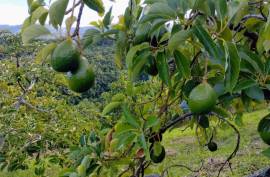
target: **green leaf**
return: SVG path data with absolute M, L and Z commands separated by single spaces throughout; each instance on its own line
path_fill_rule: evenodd
M 99 12 L 97 13 L 101 16 L 104 14 L 105 10 L 102 0 L 83 0 L 84 3 L 91 9 L 97 12 Z
M 22 26 L 21 31 L 23 33 L 25 29 L 31 25 L 31 16 L 29 16 L 29 17 L 25 19 Z
M 138 142 L 140 146 L 144 149 L 144 152 L 147 157 L 149 157 L 149 153 L 146 141 L 145 137 L 143 133 L 141 133 L 141 134 L 138 138 Z
M 29 8 L 30 8 L 33 1 L 34 0 L 27 0 L 27 4 Z
M 139 120 L 131 114 L 127 106 L 126 105 L 122 107 L 123 109 L 124 119 L 125 117 L 126 122 L 135 128 L 140 128 L 140 124 L 141 124 Z
M 232 116 L 229 111 L 221 107 L 215 106 L 212 111 L 213 112 L 225 118 L 230 118 Z
M 124 23 L 126 28 L 129 29 L 132 21 L 133 16 L 132 15 L 131 8 L 129 7 L 127 7 L 124 13 L 123 19 L 124 17 Z
M 124 101 L 126 97 L 124 94 L 120 93 L 117 94 L 112 97 L 112 101 L 116 101 L 114 102 L 119 101 Z
M 243 120 L 243 113 L 237 113 L 236 117 L 235 115 L 235 120 L 234 121 L 237 126 L 243 126 L 244 125 Z
M 146 41 L 149 36 L 149 34 L 148 36 L 150 29 L 151 31 L 151 24 L 149 23 L 145 23 L 138 25 L 138 27 L 135 34 L 134 43 L 137 44 L 141 43 L 142 42 Z
M 166 52 L 159 52 L 157 55 L 157 67 L 159 72 L 159 76 L 162 81 L 167 85 L 169 86 L 171 85 L 170 80 L 169 67 L 167 61 L 167 57 L 165 53 Z
M 192 9 L 194 10 L 198 10 L 202 12 L 207 15 L 210 15 L 211 12 L 207 2 L 206 0 L 196 0 Z
M 72 16 L 70 17 L 65 20 L 66 28 L 67 32 L 70 32 L 71 28 L 74 23 L 75 21 L 76 23 L 76 17 L 74 16 Z
M 117 150 L 118 148 L 118 150 L 123 148 L 127 148 L 127 146 L 131 144 L 133 141 L 134 143 L 135 138 L 137 137 L 136 134 L 135 134 L 132 132 L 127 132 L 124 134 L 122 134 L 116 138 L 119 139 L 118 143 L 116 147 Z
M 173 35 L 170 39 L 168 45 L 168 49 L 171 51 L 173 51 L 180 46 L 184 44 L 187 39 L 191 36 L 191 31 L 189 30 L 182 30 L 178 32 Z
M 112 18 L 111 13 L 112 15 L 112 7 L 111 7 L 104 17 L 103 20 L 103 24 L 105 28 L 109 28 L 108 27 L 111 23 Z
M 226 17 L 228 10 L 227 4 L 227 0 L 216 0 L 216 8 L 218 17 L 221 21 L 223 25 L 224 20 L 225 20 L 224 18 Z
M 166 3 L 166 0 L 145 0 L 144 3 L 144 4 L 148 4 L 161 3 Z
M 152 4 L 148 12 L 148 14 L 143 17 L 141 21 L 142 23 L 145 22 L 155 19 L 159 19 L 157 18 L 171 20 L 176 18 L 176 14 L 174 10 L 166 3 L 158 3 L 160 2 Z
M 140 55 L 135 58 L 131 69 L 129 69 L 129 74 L 130 80 L 134 81 L 138 76 L 141 72 L 145 64 L 148 60 L 147 61 L 148 57 L 152 54 L 151 53 L 150 51 L 145 51 L 144 53 L 143 51 Z
M 103 110 L 102 115 L 104 116 L 109 113 L 116 108 L 117 108 L 123 103 L 121 102 L 112 102 L 105 106 L 105 108 Z
M 59 24 L 59 26 L 61 26 L 64 18 L 66 9 L 68 5 L 69 0 L 58 0 L 54 2 L 51 6 L 49 10 L 50 23 L 54 26 L 53 27 L 57 29 Z
M 128 132 L 133 132 L 137 129 L 134 129 L 134 127 L 127 123 L 119 122 L 115 125 L 115 136 L 117 137 L 122 135 L 120 134 L 124 134 Z
M 91 156 L 90 155 L 86 155 L 81 162 L 81 165 L 83 165 L 87 168 L 85 169 L 89 168 L 91 161 Z
M 133 64 L 134 57 L 138 51 L 140 51 L 144 49 L 146 49 L 150 47 L 148 42 L 147 42 L 140 44 L 132 47 L 128 52 L 126 56 L 126 61 L 128 68 L 132 68 Z
M 265 149 L 267 150 L 262 151 L 262 154 L 267 157 L 270 158 L 270 148 Z
M 159 124 L 159 119 L 155 116 L 151 116 L 149 117 L 148 117 L 145 123 L 145 129 L 146 129 L 150 128 Z
M 211 37 L 208 33 L 202 26 L 198 25 L 196 25 L 193 29 L 194 34 L 196 35 L 199 40 L 203 45 L 206 50 L 209 54 L 211 59 L 214 63 L 221 63 L 222 56 L 220 54 L 219 50 L 217 46 L 214 42 Z
M 46 28 L 45 27 L 40 25 L 34 24 L 35 25 L 31 25 L 24 30 L 22 34 L 22 40 L 24 44 L 27 44 L 34 39 L 35 39 L 42 36 L 50 34 L 50 31 Z
M 225 90 L 231 92 L 232 92 L 237 83 L 240 71 L 240 64 L 241 60 L 240 58 L 236 47 L 235 44 L 228 42 L 227 41 L 226 46 L 227 53 L 226 62 L 227 66 L 225 76 Z
M 260 87 L 258 86 L 254 86 L 252 87 L 251 87 L 245 90 L 244 91 L 247 96 L 251 98 L 259 101 L 264 100 L 264 93 Z
M 30 6 L 29 7 L 28 11 L 30 15 L 39 7 L 43 5 L 44 5 L 42 0 L 36 0 L 32 1 Z
M 236 92 L 249 88 L 257 85 L 257 84 L 254 80 L 248 79 L 243 79 L 241 80 L 237 83 L 237 84 L 234 89 L 234 92 Z
M 242 60 L 243 60 L 248 63 L 249 63 L 249 64 L 253 69 L 254 67 L 254 72 L 258 72 L 263 73 L 264 69 L 264 65 L 263 62 L 262 62 L 260 57 L 256 54 L 248 50 L 241 50 L 241 52 L 239 52 L 239 54 Z
M 42 21 L 43 22 L 46 20 L 48 14 L 48 10 L 42 6 L 40 6 L 40 7 L 36 9 L 33 13 L 31 17 L 31 24 L 36 24 L 34 23 L 42 17 L 46 19 L 45 20 L 43 18 Z
M 187 79 L 188 78 L 191 76 L 190 64 L 190 60 L 179 51 L 176 50 L 174 53 L 174 56 L 176 64 L 178 71 L 179 72 L 180 72 L 183 77 Z
M 47 58 L 48 56 L 52 54 L 53 50 L 56 48 L 57 44 L 55 43 L 52 43 L 48 44 L 44 47 L 37 53 L 35 62 L 39 64 L 43 63 Z
M 126 35 L 123 31 L 119 31 L 117 35 L 117 38 L 115 46 L 115 58 L 114 58 L 116 66 L 121 69 L 122 67 L 123 69 L 123 61 L 126 56 L 126 54 L 127 40 L 128 40 Z
M 156 20 L 152 23 L 152 24 L 150 32 L 148 31 L 149 34 L 153 33 L 162 27 L 167 21 L 167 20 L 162 19 L 158 19 Z
M 100 39 L 101 41 L 101 32 L 99 30 L 95 29 L 88 29 L 84 34 L 82 39 L 83 47 L 84 49 L 88 47 L 90 45 L 99 41 Z

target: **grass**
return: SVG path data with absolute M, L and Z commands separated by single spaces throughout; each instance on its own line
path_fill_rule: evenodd
M 199 173 L 192 173 L 184 168 L 177 167 L 169 169 L 169 177 L 179 177 L 192 176 L 209 177 L 216 176 L 221 163 L 228 157 L 235 147 L 236 141 L 235 133 L 227 127 L 218 131 L 215 140 L 217 142 L 219 149 L 215 152 L 209 152 L 206 147 L 199 146 L 198 142 L 194 135 L 195 135 L 194 130 L 189 129 L 183 132 L 179 128 L 165 134 L 162 144 L 165 145 L 167 155 L 165 160 L 161 164 L 153 166 L 150 170 L 149 168 L 146 173 L 151 173 L 159 171 L 159 172 L 171 165 L 175 164 L 188 166 L 192 169 L 198 169 L 201 165 L 201 160 L 204 160 L 204 166 Z M 260 152 L 268 147 L 261 140 L 256 130 L 258 123 L 262 117 L 270 111 L 264 110 L 244 115 L 243 120 L 244 126 L 238 127 L 241 134 L 241 142 L 239 151 L 236 156 L 231 162 L 233 174 L 227 166 L 226 166 L 221 176 L 224 177 L 242 177 L 251 174 L 255 171 L 269 166 L 270 159 L 264 157 Z M 10 173 L 6 172 L 0 172 L 0 177 L 35 177 L 32 169 L 25 171 L 18 171 Z M 59 170 L 57 167 L 52 167 L 46 171 L 46 176 L 51 177 L 56 177 Z
M 195 136 L 195 130 L 190 130 L 182 131 L 178 129 L 168 133 L 164 137 L 163 144 L 165 145 L 167 152 L 167 156 L 165 160 L 162 164 L 155 167 L 154 171 L 165 168 L 173 164 L 184 165 L 193 169 L 199 169 L 201 165 L 201 160 L 205 161 L 202 170 L 198 173 L 192 173 L 184 168 L 179 167 L 171 168 L 169 171 L 169 176 L 172 177 L 197 176 L 207 177 L 216 176 L 221 165 L 232 152 L 236 144 L 236 136 L 233 130 L 225 126 L 223 130 L 218 130 L 215 139 L 218 145 L 218 150 L 215 152 L 211 152 L 205 147 L 200 146 Z M 243 120 L 244 125 L 238 128 L 241 134 L 241 139 L 240 148 L 235 158 L 231 162 L 232 172 L 227 165 L 221 175 L 222 177 L 241 177 L 249 175 L 258 170 L 269 166 L 270 159 L 262 155 L 261 152 L 268 147 L 261 140 L 256 130 L 258 123 L 262 117 L 266 115 L 269 111 L 265 110 L 258 111 L 244 115 Z

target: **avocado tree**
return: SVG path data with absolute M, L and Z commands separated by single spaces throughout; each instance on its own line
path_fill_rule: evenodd
M 153 163 L 160 163 L 166 156 L 166 148 L 162 143 L 162 136 L 166 131 L 183 126 L 193 128 L 201 145 L 207 146 L 210 151 L 215 151 L 219 148 L 215 140 L 215 132 L 221 125 L 226 124 L 236 132 L 236 145 L 231 154 L 221 166 L 218 175 L 222 172 L 224 166 L 230 165 L 230 161 L 236 154 L 239 148 L 240 135 L 233 121 L 240 118 L 244 112 L 250 110 L 252 105 L 262 103 L 267 104 L 270 97 L 270 67 L 269 52 L 270 18 L 268 18 L 270 3 L 266 0 L 144 0 L 129 0 L 128 6 L 123 15 L 119 16 L 118 23 L 112 23 L 112 6 L 106 13 L 102 0 L 70 0 L 72 7 L 68 8 L 69 0 L 57 0 L 47 3 L 42 0 L 28 0 L 28 7 L 29 17 L 24 21 L 21 33 L 24 44 L 28 44 L 35 39 L 51 33 L 45 24 L 49 22 L 54 28 L 59 30 L 63 25 L 66 29 L 65 35 L 44 47 L 40 52 L 43 59 L 48 59 L 53 69 L 66 74 L 70 89 L 76 92 L 83 92 L 93 87 L 95 75 L 93 69 L 84 58 L 84 49 L 104 39 L 110 39 L 115 41 L 115 62 L 119 69 L 127 73 L 125 91 L 119 93 L 112 97 L 112 102 L 105 107 L 102 113 L 103 117 L 109 119 L 113 117 L 116 121 L 108 128 L 88 134 L 83 134 L 80 140 L 80 146 L 71 153 L 73 162 L 63 176 L 144 176 L 145 170 Z M 84 8 L 89 8 L 98 13 L 102 18 L 90 24 L 95 27 L 80 35 L 80 23 Z M 258 129 L 263 141 L 270 145 L 270 116 L 265 116 L 259 124 Z M 149 74 L 151 80 L 155 80 L 158 86 L 149 84 L 146 91 L 149 95 L 139 89 L 141 83 L 139 79 L 142 74 Z M 165 176 L 168 168 L 160 175 Z M 74 13 L 78 8 L 78 14 Z

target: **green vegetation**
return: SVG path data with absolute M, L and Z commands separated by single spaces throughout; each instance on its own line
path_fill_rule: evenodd
M 92 0 L 74 1 L 73 6 L 68 10 L 69 0 L 56 0 L 49 3 L 43 0 L 27 0 L 29 17 L 23 22 L 19 38 L 4 34 L 1 47 L 5 54 L 1 56 L 0 85 L 0 170 L 7 176 L 26 171 L 37 176 L 84 177 L 142 177 L 148 174 L 157 173 L 163 176 L 185 176 L 195 172 L 197 176 L 243 176 L 266 166 L 270 156 L 269 137 L 270 126 L 268 116 L 270 86 L 269 17 L 270 1 L 207 0 L 154 0 L 129 0 L 128 6 L 122 16 L 118 17 L 118 22 L 113 23 L 112 6 L 107 12 L 102 0 Z M 100 19 L 89 24 L 93 26 L 81 35 L 81 18 L 86 7 L 100 15 Z M 67 29 L 59 38 L 53 34 L 46 23 L 47 21 L 56 30 Z M 24 55 L 28 47 L 31 55 Z M 14 47 L 8 46 L 14 43 Z
M 219 167 L 235 145 L 235 140 L 236 138 L 233 131 L 227 131 L 227 126 L 224 126 L 218 133 L 216 139 L 219 146 L 218 150 L 213 153 L 208 150 L 207 147 L 200 147 L 194 135 L 194 130 L 189 129 L 183 132 L 181 129 L 176 129 L 171 132 L 166 133 L 164 136 L 164 140 L 162 144 L 166 149 L 167 155 L 164 161 L 160 164 L 154 166 L 145 172 L 148 174 L 161 172 L 165 168 L 173 164 L 187 166 L 193 169 L 198 169 L 201 164 L 201 160 L 203 160 L 206 166 L 200 173 L 201 176 L 215 176 L 217 172 L 215 168 Z M 263 149 L 267 147 L 260 139 L 259 135 L 256 132 L 257 125 L 262 117 L 268 114 L 270 110 L 262 110 L 252 113 L 248 113 L 243 116 L 243 125 L 239 129 L 242 135 L 241 138 L 240 150 L 236 157 L 232 161 L 233 175 L 228 167 L 226 168 L 222 176 L 230 176 L 241 177 L 245 175 L 248 175 L 255 171 L 268 166 L 269 162 L 268 158 L 260 153 Z M 11 177 L 26 177 L 30 174 L 34 175 L 34 166 L 28 170 L 24 171 L 9 172 L 9 173 L 4 172 L 0 173 L 0 176 Z M 181 176 L 190 175 L 191 173 L 184 168 L 178 167 L 169 169 L 170 176 Z M 46 170 L 45 176 L 57 176 L 61 171 L 59 166 L 51 165 Z

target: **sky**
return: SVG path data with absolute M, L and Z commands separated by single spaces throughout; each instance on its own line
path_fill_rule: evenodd
M 6 24 L 7 25 L 21 25 L 25 18 L 27 18 L 29 14 L 28 13 L 27 0 L 0 0 L 0 24 L 2 25 Z M 124 11 L 128 3 L 128 0 L 118 0 L 114 3 L 108 0 L 104 0 L 104 4 L 107 12 L 112 5 L 113 7 L 113 11 L 114 21 L 116 21 L 118 16 L 124 13 Z M 88 22 L 94 21 L 100 18 L 97 14 L 97 13 L 93 11 L 86 7 L 83 14 L 81 21 L 81 26 L 86 26 L 90 23 Z M 70 1 L 69 8 L 74 0 L 69 0 Z M 50 0 L 46 0 L 47 3 Z

